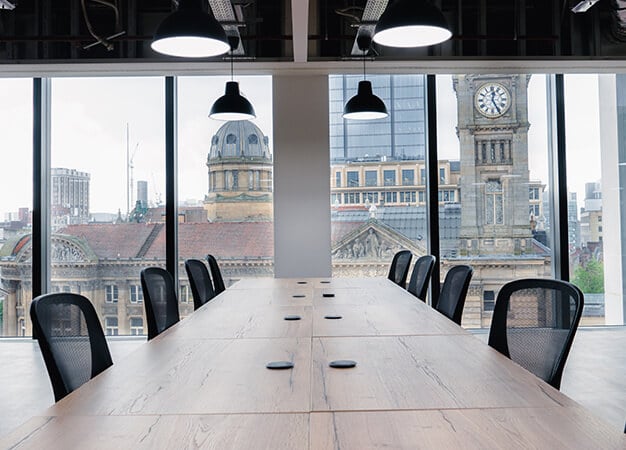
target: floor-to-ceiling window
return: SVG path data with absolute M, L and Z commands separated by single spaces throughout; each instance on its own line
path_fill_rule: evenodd
M 52 292 L 75 292 L 86 296 L 93 302 L 107 334 L 114 335 L 142 334 L 147 331 L 139 325 L 144 322 L 144 308 L 139 275 L 142 268 L 148 266 L 165 266 L 164 192 L 165 186 L 164 83 L 163 78 L 136 77 L 132 78 L 112 77 L 108 78 L 55 78 L 51 80 L 51 167 L 50 171 L 51 287 Z
M 29 301 L 29 291 L 20 289 L 19 285 L 23 281 L 30 284 L 31 274 L 31 263 L 24 250 L 24 244 L 29 241 L 32 227 L 32 180 L 33 176 L 32 163 L 32 139 L 33 118 L 32 79 L 0 79 L 0 157 L 0 261 L 12 261 L 19 260 L 20 264 L 3 264 L 0 268 L 0 336 L 24 336 L 28 332 L 24 312 Z
M 246 76 L 237 78 L 242 93 L 252 104 L 256 113 L 256 119 L 241 121 L 219 121 L 208 117 L 212 104 L 224 94 L 224 87 L 229 78 L 214 76 L 210 77 L 178 77 L 178 183 L 179 215 L 178 228 L 179 270 L 181 297 L 189 296 L 188 309 L 193 308 L 183 261 L 190 258 L 205 260 L 207 254 L 215 255 L 227 286 L 242 277 L 272 276 L 274 259 L 273 200 L 272 84 L 270 76 Z
M 356 93 L 358 83 L 363 77 L 348 75 L 330 75 L 329 80 L 331 192 L 332 254 L 333 276 L 386 276 L 391 258 L 399 248 L 409 248 L 416 254 L 426 254 L 425 171 L 425 77 L 421 75 L 373 75 L 368 77 L 372 84 L 374 93 L 384 101 L 390 114 L 387 118 L 375 120 L 349 120 L 342 117 L 344 104 Z
M 52 159 L 51 164 L 52 290 L 81 292 L 96 299 L 105 329 L 112 334 L 138 333 L 143 322 L 143 303 L 138 280 L 139 269 L 148 265 L 164 265 L 164 78 L 110 78 L 56 78 L 52 80 Z M 548 152 L 546 76 L 534 75 L 437 76 L 439 160 L 435 172 L 437 176 L 442 280 L 449 265 L 468 261 L 475 269 L 464 325 L 487 326 L 499 286 L 510 279 L 532 276 L 554 276 Z M 330 76 L 330 170 L 333 267 L 335 275 L 385 275 L 393 248 L 412 248 L 417 256 L 426 252 L 426 155 L 424 75 L 377 75 L 372 77 L 374 92 L 387 103 L 391 117 L 370 123 L 345 121 L 340 117 L 344 104 L 355 92 L 359 76 Z M 179 258 L 204 258 L 206 253 L 217 253 L 228 282 L 244 276 L 273 274 L 273 226 L 271 222 L 272 170 L 271 78 L 241 77 L 241 88 L 257 108 L 257 119 L 234 132 L 226 132 L 230 124 L 215 122 L 207 117 L 212 102 L 223 92 L 224 77 L 181 77 L 179 81 L 178 156 L 179 230 L 228 223 L 229 236 L 207 241 L 212 247 L 200 249 L 179 233 Z M 565 75 L 570 263 L 570 278 L 583 289 L 588 300 L 582 324 L 619 323 L 623 320 L 621 174 L 624 163 L 621 134 L 623 81 L 620 75 Z M 11 335 L 30 333 L 27 310 L 31 281 L 28 239 L 8 241 L 29 234 L 32 191 L 32 80 L 2 80 L 2 112 L 10 125 L 0 138 L 14 168 L 0 179 L 12 194 L 1 201 L 19 201 L 4 208 L 0 268 L 4 324 L 11 323 Z M 98 227 L 129 231 L 110 239 L 93 231 Z M 216 244 L 250 242 L 238 255 Z M 190 300 L 182 270 L 181 301 Z M 245 205 L 245 217 L 235 215 L 236 205 Z M 256 97 L 256 87 L 247 80 L 256 80 L 264 96 Z
M 567 170 L 570 280 L 585 293 L 585 313 L 582 324 L 599 325 L 620 323 L 624 316 L 624 229 L 626 217 L 624 211 L 624 181 L 626 161 L 626 139 L 624 135 L 626 92 L 626 76 L 609 74 L 564 75 L 565 126 Z
M 474 270 L 464 309 L 463 326 L 479 328 L 489 326 L 497 294 L 503 284 L 516 278 L 531 277 L 552 277 L 548 189 L 549 155 L 546 108 L 546 77 L 542 75 L 499 74 L 495 75 L 468 75 L 437 76 L 437 127 L 439 170 L 438 188 L 441 265 L 442 283 L 449 268 L 458 264 L 470 264 Z

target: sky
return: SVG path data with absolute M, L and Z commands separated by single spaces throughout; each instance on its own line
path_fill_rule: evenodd
M 133 187 L 139 179 L 147 181 L 149 201 L 164 200 L 165 163 L 164 158 L 164 77 L 132 77 L 126 78 L 55 78 L 52 83 L 51 167 L 71 168 L 90 174 L 90 211 L 116 213 L 119 208 L 124 215 L 127 208 L 127 152 L 132 162 Z M 231 77 L 179 77 L 178 82 L 179 102 L 178 106 L 179 198 L 202 200 L 208 189 L 206 161 L 212 135 L 225 123 L 208 118 L 208 113 L 213 102 L 223 94 L 225 82 Z M 0 161 L 4 162 L 0 167 L 0 213 L 17 211 L 18 207 L 32 205 L 32 176 L 29 171 L 32 161 L 32 81 L 28 79 L 0 79 Z M 252 121 L 267 135 L 272 147 L 272 92 L 271 77 L 236 77 L 240 84 L 240 90 L 254 105 L 258 118 Z
M 91 174 L 91 212 L 125 213 L 127 205 L 126 174 L 127 147 L 132 158 L 134 186 L 138 180 L 148 181 L 150 203 L 164 198 L 164 79 L 160 77 L 129 77 L 125 78 L 54 78 L 52 84 L 52 167 L 72 168 Z M 0 79 L 0 203 L 0 220 L 7 213 L 32 204 L 32 104 L 30 79 Z M 223 94 L 224 84 L 231 77 L 179 77 L 178 85 L 179 200 L 202 200 L 208 189 L 206 161 L 211 138 L 223 123 L 208 118 L 208 112 L 214 100 Z M 600 180 L 600 157 L 597 77 L 593 75 L 566 75 L 566 133 L 568 161 L 568 185 L 579 194 L 579 206 L 584 194 L 584 183 Z M 545 76 L 533 75 L 529 84 L 529 166 L 532 180 L 547 181 L 547 149 Z M 458 159 L 459 152 L 456 134 L 456 100 L 450 76 L 437 76 L 438 90 L 437 95 L 440 155 L 442 159 Z M 272 85 L 270 76 L 235 76 L 243 93 L 255 107 L 258 118 L 253 121 L 269 138 L 271 149 L 273 144 L 272 103 Z

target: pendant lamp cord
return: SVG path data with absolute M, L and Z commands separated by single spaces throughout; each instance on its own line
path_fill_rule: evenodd
M 233 65 L 233 58 L 234 60 L 233 53 L 232 49 L 231 47 L 230 54 L 230 62 L 231 80 L 232 82 L 234 78 L 233 73 L 234 72 Z
M 363 50 L 363 79 L 366 80 L 366 73 L 365 64 L 366 54 L 366 50 Z

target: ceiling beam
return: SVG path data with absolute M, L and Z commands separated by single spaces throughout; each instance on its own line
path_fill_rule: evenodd
M 291 0 L 292 24 L 293 48 L 293 53 L 294 63 L 307 62 L 308 58 L 308 38 L 309 4 L 309 0 Z

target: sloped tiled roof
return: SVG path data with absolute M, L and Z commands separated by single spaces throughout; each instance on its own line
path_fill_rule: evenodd
M 75 236 L 83 239 L 87 242 L 89 246 L 100 259 L 107 258 L 134 258 L 136 256 L 153 229 L 157 224 L 153 223 L 149 224 L 143 223 L 124 223 L 120 224 L 95 224 L 71 225 L 59 230 L 59 233 Z
M 179 258 L 184 259 L 195 257 L 204 257 L 208 252 L 220 259 L 236 259 L 250 257 L 255 259 L 273 257 L 274 240 L 272 222 L 237 222 L 235 223 L 178 223 L 179 239 Z M 126 223 L 124 224 L 96 224 L 74 225 L 63 228 L 61 233 L 80 237 L 85 240 L 99 258 L 135 258 L 146 241 L 149 246 L 143 255 L 145 259 L 163 258 L 165 254 L 165 227 L 160 224 Z M 152 229 L 159 232 L 151 243 L 149 239 Z
M 184 259 L 195 257 L 202 257 L 209 253 L 213 254 L 217 259 L 264 258 L 272 258 L 274 253 L 274 231 L 272 222 L 217 222 L 213 223 L 182 223 L 178 225 L 179 245 L 179 258 Z M 152 247 L 146 254 L 146 258 L 158 257 L 165 247 L 165 228 L 163 228 L 157 237 Z

